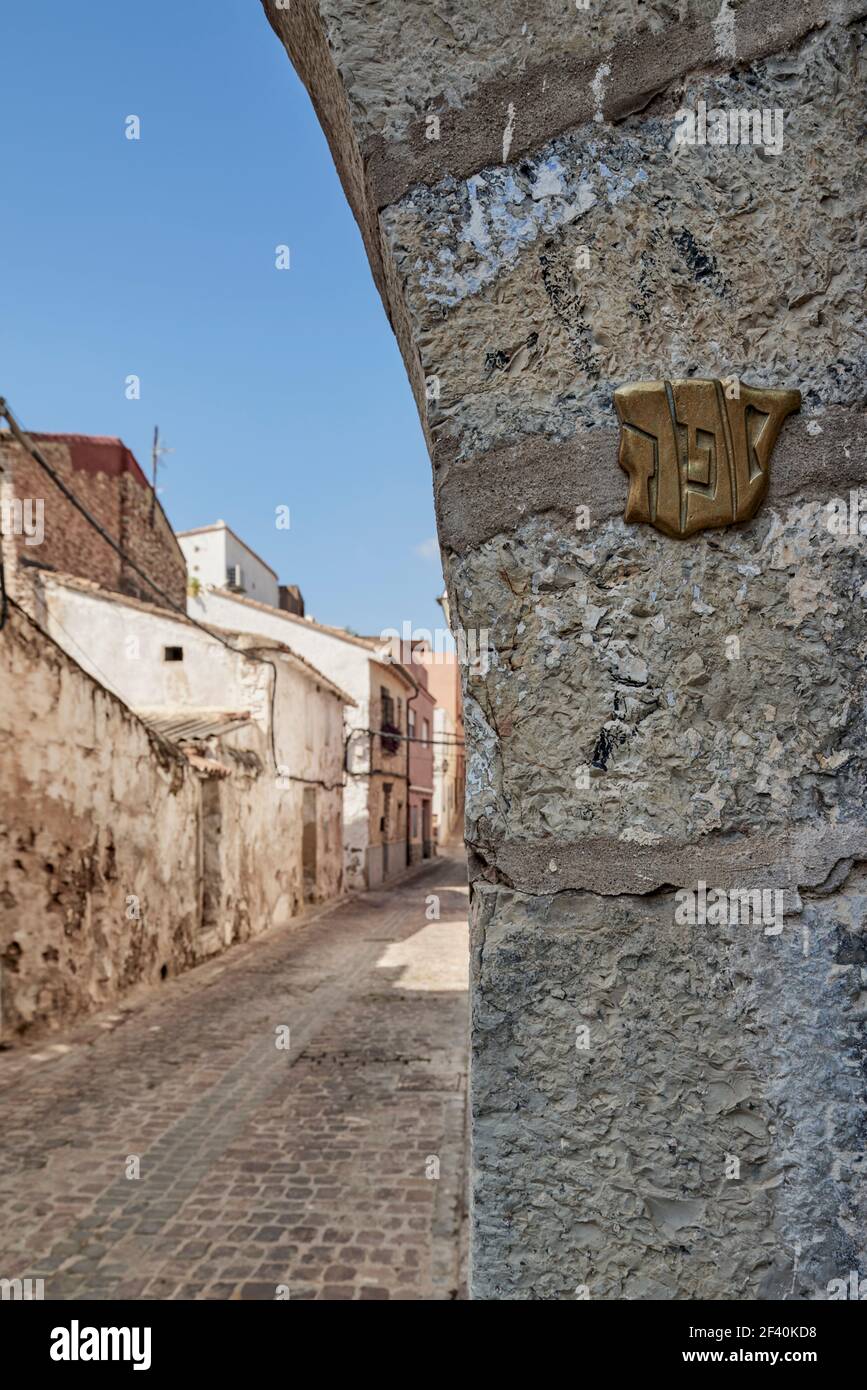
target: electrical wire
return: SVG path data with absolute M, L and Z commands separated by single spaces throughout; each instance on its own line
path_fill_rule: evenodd
M 441 740 L 401 734 L 379 729 L 370 729 L 358 727 L 354 729 L 352 733 L 363 733 L 399 741 L 422 744 L 426 746 L 440 746 L 461 748 L 466 746 L 464 740 Z
M 142 578 L 172 611 L 230 651 L 247 659 L 270 667 L 274 675 L 270 695 L 270 736 L 271 754 L 275 771 L 291 780 L 307 780 L 280 773 L 275 741 L 274 717 L 277 677 L 277 668 L 271 660 L 233 645 L 210 628 L 194 618 L 171 598 L 127 553 L 115 539 L 78 499 L 26 433 L 22 429 L 4 397 L 0 397 L 0 416 L 7 420 L 11 432 L 18 442 L 49 476 L 59 490 L 93 528 L 131 569 Z M 2 576 L 2 620 L 0 628 L 4 625 L 7 610 L 6 603 L 5 576 Z
M 5 417 L 13 435 L 21 445 L 49 476 L 59 490 L 103 539 L 134 572 L 138 574 L 163 601 L 166 605 L 186 617 L 186 612 L 154 581 L 148 576 L 113 537 L 79 500 L 29 437 L 20 427 L 5 398 L 0 397 L 0 416 Z
M 249 660 L 269 666 L 275 678 L 271 684 L 269 718 L 271 753 L 275 771 L 284 779 L 333 790 L 346 783 L 327 783 L 322 779 L 300 777 L 280 770 L 275 741 L 275 703 L 278 672 L 274 662 L 256 653 L 256 649 L 240 649 L 220 636 L 212 629 L 194 618 L 168 595 L 135 561 L 79 500 L 18 423 L 5 398 L 0 397 L 0 415 L 7 420 L 11 432 L 20 444 L 48 475 L 59 490 L 116 553 L 163 601 L 165 605 L 186 621 L 234 653 Z M 382 730 L 356 729 L 352 731 L 387 737 L 400 741 L 421 743 L 430 746 L 463 747 L 465 741 L 433 740 L 397 734 L 383 734 Z M 0 558 L 0 631 L 5 624 L 8 609 L 4 569 Z M 96 670 L 100 669 L 96 662 L 89 658 Z

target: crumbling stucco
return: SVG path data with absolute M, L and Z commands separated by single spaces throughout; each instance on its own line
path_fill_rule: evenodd
M 120 700 L 92 678 L 13 606 L 0 636 L 0 755 L 4 767 L 0 808 L 0 973 L 2 1041 L 57 1031 L 98 1008 L 122 1000 L 138 985 L 156 985 L 231 945 L 293 919 L 309 902 L 335 896 L 342 887 L 342 860 L 340 703 L 331 696 L 335 735 L 329 751 L 335 785 L 320 795 L 318 874 L 311 897 L 305 887 L 302 858 L 302 783 L 274 771 L 267 733 L 251 723 L 228 735 L 189 746 L 189 756 L 155 734 Z M 305 736 L 298 714 L 306 693 L 304 680 L 286 669 L 275 702 L 283 755 L 291 759 Z M 252 672 L 253 694 L 264 669 L 228 652 L 226 662 Z
M 49 1031 L 120 997 L 136 984 L 181 971 L 196 960 L 199 879 L 188 867 L 197 864 L 197 777 L 181 755 L 148 731 L 121 703 L 94 682 L 14 608 L 2 633 L 0 699 L 3 787 L 0 815 L 0 940 L 2 944 L 3 1038 Z

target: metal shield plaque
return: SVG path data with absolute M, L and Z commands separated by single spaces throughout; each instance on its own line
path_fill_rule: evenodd
M 619 462 L 631 479 L 624 518 L 628 522 L 647 522 L 670 537 L 683 538 L 703 529 L 720 527 L 752 518 L 767 493 L 771 454 L 786 417 L 801 406 L 800 391 L 757 388 L 738 382 L 724 386 L 718 379 L 693 379 L 641 382 L 616 389 L 614 399 L 621 427 Z

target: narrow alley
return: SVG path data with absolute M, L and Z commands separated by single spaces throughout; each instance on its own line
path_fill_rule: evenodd
M 467 889 L 463 854 L 455 848 L 391 889 L 366 893 L 263 936 L 40 1045 L 0 1053 L 0 1131 L 2 1135 L 0 1276 L 43 1279 L 45 1299 L 450 1299 L 464 1297 L 463 1248 L 465 1193 L 467 1034 Z

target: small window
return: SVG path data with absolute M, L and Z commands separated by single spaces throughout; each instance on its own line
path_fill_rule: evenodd
M 385 687 L 380 687 L 381 719 L 381 726 L 389 725 L 393 730 L 395 727 L 395 710 L 393 698 Z
M 183 661 L 183 648 L 179 646 L 166 646 L 164 649 L 164 660 L 168 662 L 171 661 Z

